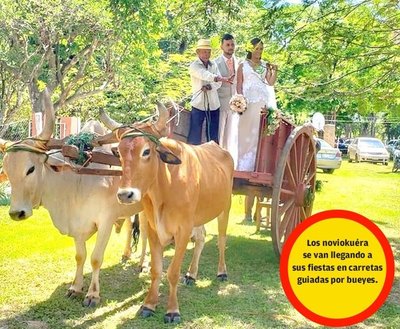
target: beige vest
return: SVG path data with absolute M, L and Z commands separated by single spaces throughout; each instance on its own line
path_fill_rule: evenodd
M 236 83 L 237 81 L 236 76 L 236 74 L 234 79 L 233 84 L 222 83 L 222 85 L 218 90 L 218 94 L 220 98 L 226 98 L 229 100 L 236 92 Z M 224 58 L 222 54 L 219 57 L 215 59 L 215 63 L 217 64 L 220 74 L 224 77 L 229 77 L 229 71 Z M 233 56 L 235 72 L 236 73 L 238 65 L 238 61 L 236 57 Z

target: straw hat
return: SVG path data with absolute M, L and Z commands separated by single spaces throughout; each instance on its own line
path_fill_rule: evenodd
M 209 39 L 200 39 L 197 44 L 196 50 L 201 49 L 211 50 L 212 49 L 211 47 L 211 43 Z

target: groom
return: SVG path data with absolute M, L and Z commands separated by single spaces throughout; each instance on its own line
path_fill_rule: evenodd
M 220 102 L 219 134 L 219 145 L 228 151 L 228 132 L 230 128 L 232 110 L 230 110 L 229 102 L 231 98 L 236 92 L 236 80 L 235 76 L 238 65 L 238 61 L 234 55 L 235 49 L 235 42 L 234 37 L 230 34 L 224 34 L 221 39 L 220 47 L 222 51 L 221 55 L 215 59 L 218 69 L 222 76 L 228 78 L 228 82 L 223 82 L 221 87 L 217 90 Z

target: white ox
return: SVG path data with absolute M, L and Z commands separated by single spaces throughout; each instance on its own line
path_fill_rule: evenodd
M 3 169 L 9 180 L 12 188 L 10 209 L 9 214 L 13 220 L 24 220 L 32 215 L 32 209 L 42 206 L 48 210 L 54 225 L 61 233 L 73 237 L 75 241 L 76 251 L 75 259 L 77 264 L 75 277 L 67 293 L 69 297 L 77 296 L 83 294 L 83 268 L 87 256 L 86 241 L 97 231 L 97 237 L 94 249 L 91 255 L 92 277 L 91 282 L 83 303 L 86 306 L 95 306 L 100 300 L 100 289 L 99 276 L 104 254 L 114 223 L 123 218 L 127 218 L 142 210 L 142 204 L 128 205 L 122 205 L 118 203 L 116 196 L 120 182 L 120 177 L 112 177 L 85 175 L 80 175 L 68 170 L 58 172 L 54 170 L 60 163 L 60 159 L 52 155 L 48 156 L 46 145 L 50 138 L 54 127 L 54 111 L 49 95 L 46 90 L 43 96 L 46 119 L 45 127 L 37 138 L 25 140 L 17 144 L 1 140 L 0 147 L 6 153 L 4 158 Z

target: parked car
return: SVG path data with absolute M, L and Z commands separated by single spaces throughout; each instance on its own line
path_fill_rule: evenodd
M 393 158 L 394 150 L 398 147 L 396 146 L 400 146 L 400 140 L 394 139 L 388 142 L 385 147 L 389 153 L 389 159 L 391 159 Z
M 340 138 L 336 141 L 335 146 L 336 147 L 341 151 L 342 155 L 346 155 L 348 152 L 348 145 L 349 145 L 351 141 L 350 139 L 345 140 L 342 138 Z
M 377 163 L 381 163 L 388 166 L 389 154 L 385 147 L 383 143 L 380 139 L 369 137 L 358 137 L 353 140 L 350 144 L 348 148 L 349 162 L 355 161 L 356 162 L 361 162 L 361 161 Z
M 339 149 L 333 147 L 324 140 L 319 138 L 315 138 L 320 144 L 320 149 L 317 154 L 317 168 L 321 169 L 326 173 L 333 173 L 335 169 L 339 169 L 341 165 L 342 160 L 341 153 Z

